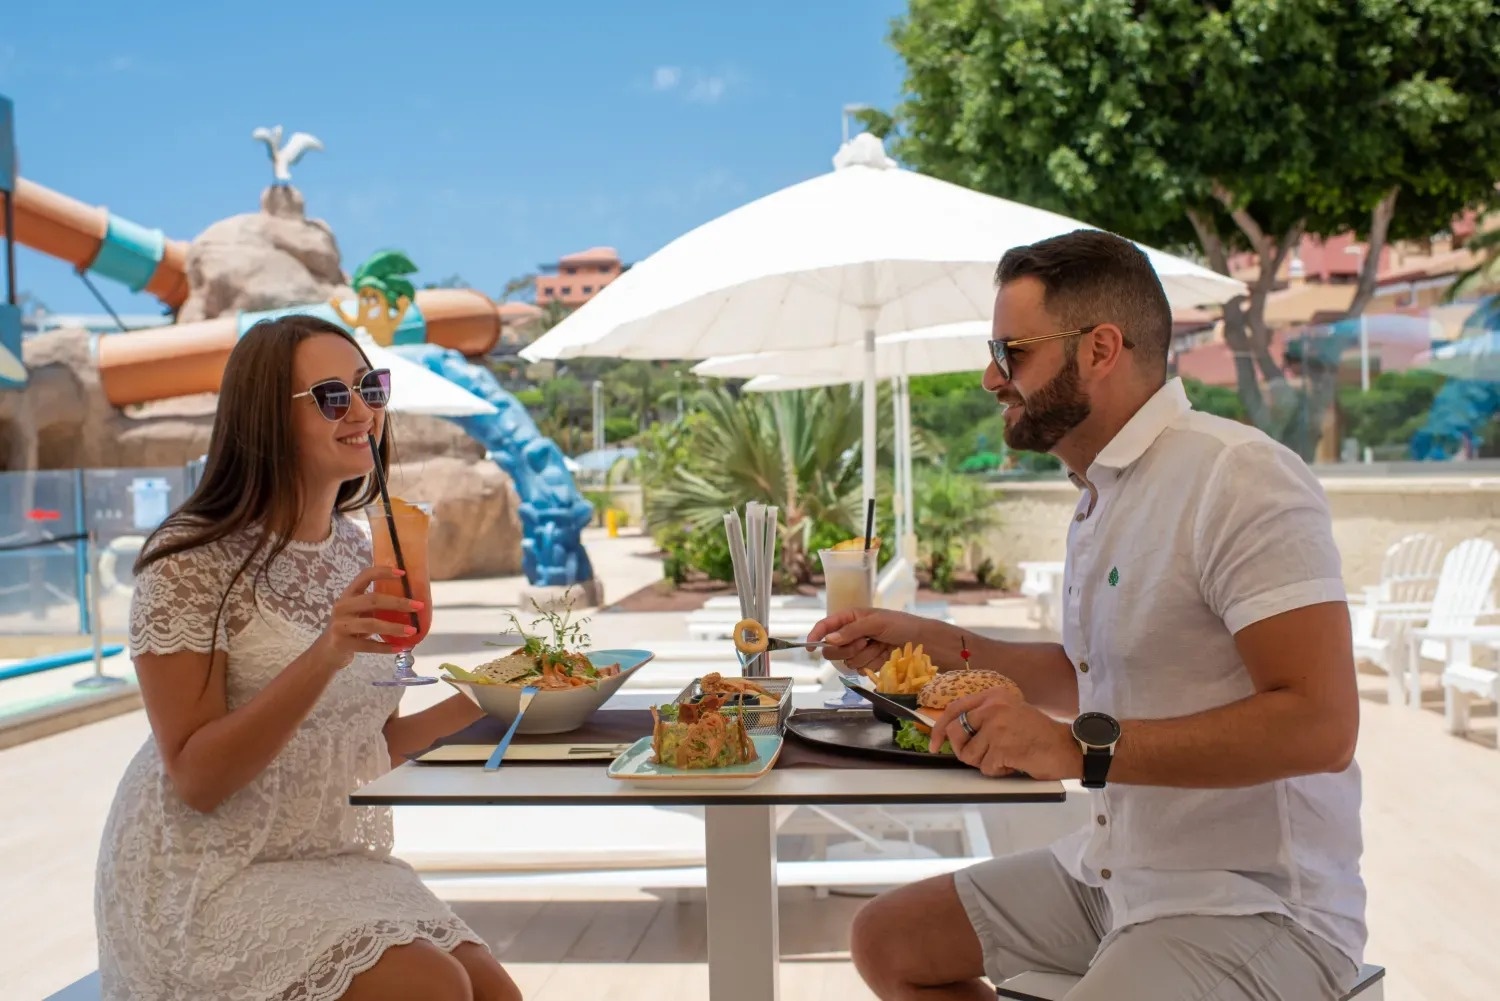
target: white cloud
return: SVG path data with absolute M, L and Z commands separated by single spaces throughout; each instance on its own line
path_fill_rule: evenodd
M 656 67 L 653 73 L 652 86 L 655 91 L 666 91 L 674 89 L 681 80 L 681 71 L 679 67 L 664 65 Z
M 659 65 L 652 71 L 649 90 L 659 94 L 674 93 L 685 102 L 708 105 L 719 103 L 731 90 L 737 90 L 742 80 L 732 69 L 711 71 L 698 68 L 688 68 L 671 65 Z
M 727 84 L 726 78 L 715 75 L 695 79 L 688 91 L 687 99 L 694 102 L 709 104 L 715 103 L 723 97 Z

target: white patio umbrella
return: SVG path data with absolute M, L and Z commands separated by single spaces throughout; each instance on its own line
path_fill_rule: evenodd
M 864 489 L 867 502 L 875 493 L 875 339 L 880 335 L 990 317 L 995 264 L 1006 249 L 1089 226 L 1074 219 L 984 194 L 897 167 L 879 140 L 866 132 L 844 145 L 833 159 L 835 170 L 760 198 L 683 235 L 633 267 L 520 354 L 531 361 L 587 356 L 648 359 L 700 359 L 745 351 L 806 350 L 852 343 L 864 345 Z M 1184 308 L 1222 302 L 1246 291 L 1242 283 L 1159 251 L 1144 247 L 1174 306 Z
M 498 413 L 498 408 L 424 366 L 409 360 L 394 350 L 382 347 L 365 335 L 362 328 L 355 335 L 373 367 L 391 369 L 391 397 L 388 405 L 391 411 L 449 417 L 490 415 Z
M 877 337 L 875 343 L 875 379 L 892 381 L 896 445 L 895 478 L 897 502 L 892 506 L 896 517 L 897 555 L 914 562 L 913 491 L 909 376 L 973 371 L 977 382 L 989 358 L 985 343 L 991 336 L 990 321 L 969 321 Z M 742 389 L 752 392 L 775 392 L 863 382 L 864 376 L 864 345 L 853 343 L 822 349 L 734 355 L 708 359 L 691 369 L 698 376 L 722 378 L 750 378 Z
M 875 342 L 875 372 L 877 380 L 900 377 L 973 371 L 977 379 L 990 360 L 986 343 L 991 335 L 991 323 L 987 319 L 948 324 L 876 337 Z M 819 349 L 725 355 L 699 362 L 691 370 L 695 375 L 717 378 L 774 378 L 765 384 L 785 388 L 801 388 L 862 382 L 864 375 L 864 344 L 855 342 Z

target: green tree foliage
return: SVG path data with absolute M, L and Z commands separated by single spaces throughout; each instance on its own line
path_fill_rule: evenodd
M 1209 385 L 1195 379 L 1184 377 L 1182 381 L 1190 403 L 1195 409 L 1237 421 L 1247 421 L 1247 414 L 1243 402 L 1235 391 L 1226 387 Z
M 1253 252 L 1261 271 L 1249 294 L 1225 306 L 1225 337 L 1236 354 L 1238 391 L 1251 421 L 1288 439 L 1307 404 L 1274 359 L 1263 307 L 1277 271 L 1305 233 L 1326 236 L 1352 231 L 1370 247 L 1351 313 L 1361 312 L 1374 290 L 1378 254 L 1388 239 L 1431 234 L 1462 210 L 1492 197 L 1500 156 L 1500 3 L 1491 0 L 1074 0 L 912 0 L 889 37 L 906 66 L 905 99 L 889 113 L 892 126 L 873 113 L 864 117 L 878 128 L 893 127 L 892 153 L 917 169 L 976 189 L 1065 213 L 1165 250 L 1194 248 L 1211 267 L 1227 274 L 1230 253 Z
M 1344 419 L 1344 434 L 1358 440 L 1361 446 L 1406 445 L 1426 422 L 1435 396 L 1446 380 L 1441 374 L 1421 370 L 1381 373 L 1372 380 L 1369 392 L 1362 392 L 1358 386 L 1342 388 L 1338 394 L 1338 403 Z

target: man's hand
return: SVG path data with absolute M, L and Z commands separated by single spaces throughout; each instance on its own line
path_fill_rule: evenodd
M 886 662 L 892 649 L 910 642 L 922 642 L 922 631 L 932 622 L 911 614 L 887 609 L 856 609 L 833 614 L 818 622 L 809 633 L 808 642 L 826 640 L 833 644 L 822 649 L 825 659 L 845 662 L 849 668 L 863 672 L 877 670 Z
M 1082 753 L 1067 724 L 1053 719 L 1029 704 L 1019 703 L 1006 690 L 990 689 L 955 699 L 943 710 L 933 729 L 930 748 L 935 754 L 945 739 L 950 741 L 959 759 L 991 777 L 1005 776 L 1020 771 L 1037 780 L 1057 780 L 1080 777 L 1082 773 Z M 958 719 L 962 712 L 976 732 L 971 738 Z

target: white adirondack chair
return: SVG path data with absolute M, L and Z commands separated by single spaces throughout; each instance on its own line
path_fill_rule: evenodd
M 1409 696 L 1413 706 L 1420 708 L 1424 659 L 1447 660 L 1449 643 L 1440 637 L 1476 627 L 1478 618 L 1493 607 L 1492 592 L 1496 575 L 1500 568 L 1500 551 L 1488 540 L 1475 538 L 1459 543 L 1444 556 L 1431 601 L 1377 603 L 1371 608 L 1350 608 L 1354 623 L 1355 653 L 1385 671 L 1389 678 L 1389 704 L 1401 704 Z M 1416 629 L 1426 630 L 1417 636 Z
M 1020 561 L 1018 567 L 1022 574 L 1020 593 L 1030 600 L 1030 617 L 1043 628 L 1061 630 L 1062 624 L 1063 597 L 1062 593 L 1065 565 L 1064 561 Z
M 1500 625 L 1488 625 L 1448 633 L 1444 630 L 1424 629 L 1413 630 L 1413 634 L 1423 639 L 1443 642 L 1447 649 L 1441 680 L 1444 692 L 1444 716 L 1448 732 L 1459 736 L 1469 731 L 1470 705 L 1475 698 L 1500 702 Z M 1488 650 L 1487 664 L 1475 655 L 1482 650 Z
M 1425 603 L 1431 601 L 1444 553 L 1442 544 L 1438 538 L 1428 533 L 1414 533 L 1403 537 L 1387 549 L 1384 555 L 1379 582 L 1363 589 L 1362 599 L 1366 607 L 1396 603 Z

